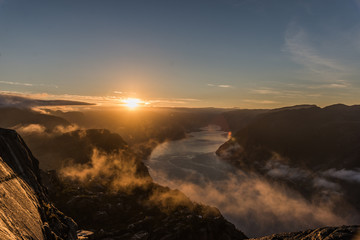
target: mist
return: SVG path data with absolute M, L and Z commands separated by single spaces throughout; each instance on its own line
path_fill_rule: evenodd
M 352 224 L 359 221 L 359 214 L 354 214 L 355 210 L 344 200 L 338 185 L 324 178 L 314 178 L 310 172 L 300 169 L 288 167 L 285 163 L 274 162 L 276 158 L 272 158 L 264 168 L 271 177 L 305 181 L 309 178 L 319 193 L 311 197 L 310 200 L 297 191 L 278 181 L 273 180 L 253 172 L 244 172 L 233 167 L 227 163 L 217 158 L 213 144 L 226 139 L 220 131 L 206 132 L 192 133 L 192 137 L 188 139 L 164 143 L 157 147 L 147 163 L 154 181 L 171 188 L 178 189 L 194 201 L 217 207 L 224 216 L 250 237 L 257 237 L 282 232 L 298 231 L 316 227 Z M 212 147 L 213 151 L 209 152 Z

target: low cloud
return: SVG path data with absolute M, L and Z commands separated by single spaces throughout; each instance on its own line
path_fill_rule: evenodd
M 348 170 L 344 169 L 338 170 L 334 169 L 330 169 L 328 170 L 323 172 L 323 175 L 330 177 L 336 178 L 347 181 L 352 182 L 360 183 L 360 170 Z
M 14 129 L 21 134 L 27 135 L 30 134 L 43 134 L 45 132 L 46 128 L 43 126 L 39 124 L 28 124 L 30 125 L 22 126 L 15 126 Z
M 57 126 L 53 129 L 53 133 L 58 134 L 62 134 L 67 133 L 78 130 L 80 129 L 78 125 L 74 124 L 70 125 L 66 125 L 68 126 L 59 125 Z
M 91 158 L 91 162 L 83 164 L 76 164 L 69 162 L 66 167 L 60 169 L 60 175 L 62 179 L 70 179 L 86 186 L 101 185 L 111 192 L 120 192 L 128 194 L 133 194 L 133 192 L 143 188 L 147 193 L 147 197 L 140 200 L 142 204 L 155 206 L 165 213 L 170 214 L 180 208 L 186 208 L 192 211 L 199 207 L 196 203 L 192 202 L 188 197 L 178 190 L 174 190 L 154 184 L 144 165 L 131 154 L 125 150 L 120 150 L 119 152 L 110 154 L 102 152 L 95 148 Z M 202 206 L 200 213 L 203 216 L 219 216 L 220 214 L 216 208 Z
M 339 199 L 334 199 L 321 202 L 310 202 L 303 198 L 300 194 L 285 187 L 279 184 L 271 183 L 267 180 L 256 175 L 240 173 L 236 175 L 229 175 L 228 179 L 220 181 L 204 182 L 200 184 L 196 184 L 183 180 L 171 180 L 163 173 L 157 171 L 151 174 L 155 180 L 163 179 L 160 183 L 179 190 L 187 195 L 191 200 L 217 207 L 226 218 L 251 237 L 262 236 L 278 232 L 297 231 L 317 227 L 333 225 L 349 224 L 353 220 L 353 216 L 341 216 L 333 212 L 332 210 Z
M 339 191 L 341 190 L 341 186 L 338 184 L 330 181 L 324 178 L 318 177 L 317 177 L 313 179 L 313 181 L 314 187 L 319 188 L 331 189 L 335 191 Z
M 18 125 L 11 128 L 15 130 L 20 134 L 23 135 L 38 135 L 38 137 L 42 137 L 45 138 L 57 136 L 74 131 L 81 129 L 75 124 L 65 126 L 61 125 L 58 125 L 51 129 L 47 129 L 44 125 L 38 124 L 28 124 L 26 125 Z
M 274 153 L 271 159 L 260 169 L 265 175 L 249 170 L 245 172 L 235 169 L 224 162 L 211 162 L 211 154 L 201 155 L 194 153 L 189 158 L 186 152 L 182 159 L 173 159 L 172 155 L 168 153 L 170 148 L 163 144 L 157 148 L 149 161 L 155 161 L 149 164 L 151 176 L 156 181 L 163 185 L 178 189 L 187 195 L 191 200 L 217 207 L 226 218 L 233 223 L 247 235 L 253 237 L 262 236 L 280 232 L 290 232 L 326 226 L 343 225 L 352 224 L 360 220 L 359 216 L 354 208 L 343 198 L 340 185 L 305 169 L 287 166 L 288 159 L 282 157 L 278 154 Z M 285 181 L 296 186 L 301 185 L 309 191 L 304 193 L 289 187 Z M 241 152 L 242 147 L 238 145 L 232 150 Z
M 275 178 L 285 178 L 293 180 L 302 179 L 306 178 L 310 176 L 310 173 L 304 170 L 297 168 L 293 168 L 281 163 L 270 160 L 266 163 L 266 164 L 264 168 L 267 170 L 267 175 L 268 175 Z
M 151 177 L 142 175 L 139 169 L 141 167 L 141 163 L 132 156 L 128 155 L 125 151 L 121 151 L 111 154 L 102 152 L 95 148 L 91 157 L 91 161 L 89 163 L 81 164 L 75 164 L 71 162 L 67 163 L 67 166 L 60 170 L 60 174 L 62 177 L 80 181 L 84 184 L 93 184 L 94 181 L 107 187 L 112 190 L 119 191 L 132 191 L 134 188 L 143 186 L 149 184 L 151 181 Z

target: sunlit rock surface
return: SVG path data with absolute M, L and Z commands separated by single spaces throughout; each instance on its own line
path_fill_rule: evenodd
M 45 189 L 40 182 L 40 173 L 37 160 L 33 156 L 20 136 L 14 130 L 0 129 L 0 239 L 76 239 L 76 224 L 72 219 L 65 216 L 59 211 L 48 201 Z
M 39 203 L 33 190 L 19 177 L 11 169 L 0 157 L 0 235 L 0 239 L 24 239 L 28 238 L 39 239 L 44 239 L 42 231 L 42 221 L 38 211 Z

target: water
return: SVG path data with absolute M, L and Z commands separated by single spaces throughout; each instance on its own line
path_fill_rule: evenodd
M 154 149 L 147 164 L 150 174 L 156 183 L 175 189 L 179 189 L 194 201 L 217 207 L 225 217 L 239 229 L 250 237 L 262 236 L 274 233 L 296 231 L 323 226 L 347 224 L 345 220 L 338 217 L 327 208 L 323 206 L 308 202 L 295 192 L 269 182 L 264 178 L 253 173 L 244 173 L 216 156 L 215 152 L 221 144 L 227 141 L 227 133 L 222 131 L 217 126 L 209 126 L 198 132 L 192 132 L 188 138 L 180 140 L 165 142 Z
M 159 183 L 165 185 L 170 185 L 175 181 L 184 181 L 199 185 L 207 184 L 208 182 L 228 179 L 228 173 L 234 171 L 233 167 L 225 162 L 220 160 L 216 155 L 215 152 L 221 144 L 227 141 L 227 133 L 220 131 L 218 127 L 210 126 L 211 127 L 204 128 L 199 132 L 192 132 L 188 138 L 176 141 L 166 142 L 154 149 L 148 162 L 149 171 L 154 180 Z

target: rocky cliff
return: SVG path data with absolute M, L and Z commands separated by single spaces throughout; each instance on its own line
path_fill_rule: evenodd
M 299 232 L 289 233 L 276 234 L 259 238 L 256 238 L 256 240 L 360 240 L 360 226 L 343 226 L 341 227 L 327 227 L 310 230 L 303 231 Z
M 45 239 L 77 239 L 76 232 L 77 225 L 71 218 L 67 217 L 55 208 L 48 199 L 45 188 L 41 185 L 40 173 L 38 162 L 33 156 L 20 136 L 14 130 L 0 129 L 0 214 L 0 239 Z

